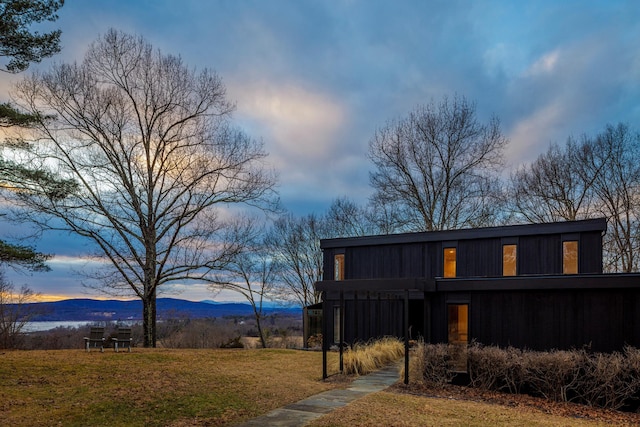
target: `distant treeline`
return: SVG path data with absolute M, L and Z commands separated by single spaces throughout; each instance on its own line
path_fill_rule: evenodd
M 255 319 L 253 315 L 233 315 L 216 318 L 191 318 L 183 314 L 164 318 L 158 322 L 158 335 L 159 347 L 172 348 L 229 348 L 260 347 Z M 84 337 L 88 336 L 90 325 L 80 327 L 60 327 L 46 331 L 42 331 L 20 334 L 13 348 L 31 350 L 84 349 Z M 266 332 L 266 342 L 268 347 L 298 348 L 302 343 L 302 323 L 301 316 L 288 313 L 272 313 L 263 318 L 263 328 Z M 105 335 L 105 348 L 111 348 L 111 337 L 116 335 L 119 322 L 106 322 Z M 142 346 L 142 326 L 135 323 L 132 327 L 133 347 Z

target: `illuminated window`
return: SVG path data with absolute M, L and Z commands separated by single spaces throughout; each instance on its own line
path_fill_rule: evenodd
M 503 245 L 503 276 L 517 276 L 517 245 L 513 244 Z
M 469 338 L 469 322 L 468 320 L 469 304 L 450 304 L 448 307 L 448 343 L 453 346 L 452 360 L 451 360 L 454 370 L 465 372 L 467 371 L 467 346 Z
M 563 274 L 578 274 L 578 241 L 563 241 Z
M 338 254 L 334 256 L 334 280 L 344 280 L 344 254 Z
M 443 276 L 446 278 L 456 278 L 456 248 L 444 248 L 444 272 Z

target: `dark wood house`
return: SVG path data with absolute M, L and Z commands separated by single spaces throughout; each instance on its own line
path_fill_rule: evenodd
M 608 352 L 622 349 L 625 345 L 640 346 L 640 274 L 602 274 L 602 239 L 606 229 L 606 219 L 580 221 L 333 239 L 321 240 L 324 257 L 324 280 L 316 283 L 316 289 L 323 292 L 322 314 L 323 350 L 327 351 L 332 344 L 352 343 L 390 335 L 410 339 L 424 338 L 425 342 L 466 344 L 473 340 L 487 345 L 510 346 L 538 350 L 580 348 L 587 345 L 594 351 Z

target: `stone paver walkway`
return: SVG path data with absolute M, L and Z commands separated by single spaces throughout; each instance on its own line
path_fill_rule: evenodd
M 397 382 L 399 378 L 400 365 L 393 365 L 355 379 L 348 388 L 330 390 L 310 397 L 300 401 L 272 411 L 265 415 L 250 420 L 240 425 L 242 427 L 269 426 L 283 426 L 290 427 L 306 425 L 313 420 L 368 394 L 383 390 Z

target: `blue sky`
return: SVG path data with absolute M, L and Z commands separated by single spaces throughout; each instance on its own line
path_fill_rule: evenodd
M 55 25 L 62 29 L 62 53 L 34 68 L 81 59 L 88 44 L 111 27 L 141 35 L 165 53 L 180 54 L 188 66 L 213 68 L 226 83 L 229 99 L 236 101 L 235 122 L 253 137 L 262 139 L 272 165 L 280 174 L 279 192 L 284 206 L 297 214 L 324 211 L 333 199 L 345 195 L 363 204 L 371 193 L 368 177 L 371 166 L 367 158 L 368 143 L 377 128 L 413 109 L 417 104 L 440 100 L 444 96 L 462 95 L 475 102 L 480 120 L 496 115 L 510 142 L 506 154 L 510 169 L 531 161 L 553 142 L 563 143 L 569 135 L 593 134 L 609 123 L 625 122 L 640 129 L 640 1 L 625 1 L 377 1 L 373 0 L 205 1 L 135 1 L 115 0 L 66 2 Z M 79 278 L 68 271 L 87 248 L 71 237 L 45 235 L 37 248 L 57 254 L 49 274 L 29 276 L 10 274 L 16 284 L 27 283 L 37 291 L 50 295 L 83 296 Z M 201 287 L 194 287 L 178 296 L 198 300 L 212 297 Z M 6 97 L 14 77 L 0 74 L 0 97 Z

